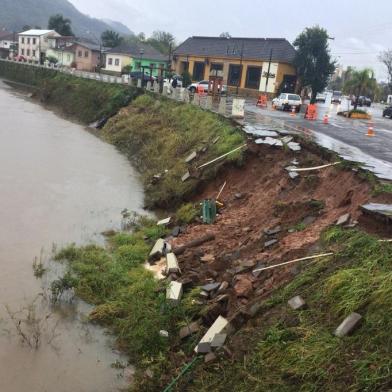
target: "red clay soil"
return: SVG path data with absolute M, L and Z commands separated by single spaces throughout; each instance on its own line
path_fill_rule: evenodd
M 213 309 L 210 322 L 219 314 L 229 317 L 235 315 L 240 308 L 245 309 L 256 299 L 268 296 L 273 289 L 291 280 L 301 267 L 299 263 L 290 266 L 263 272 L 258 276 L 252 275 L 252 270 L 260 263 L 266 266 L 317 253 L 319 250 L 317 245 L 321 232 L 345 213 L 351 213 L 351 222 L 359 219 L 361 212 L 358 207 L 370 199 L 370 186 L 354 172 L 337 166 L 303 174 L 295 180 L 290 179 L 285 167 L 292 166 L 291 160 L 298 159 L 299 167 L 329 163 L 304 148 L 299 154 L 268 146 L 250 144 L 245 165 L 240 168 L 227 168 L 198 196 L 199 200 L 215 197 L 223 183 L 228 182 L 220 198 L 224 205 L 214 225 L 195 224 L 188 226 L 186 232 L 171 242 L 176 247 L 209 233 L 215 234 L 215 240 L 196 248 L 189 249 L 178 258 L 182 272 L 180 280 L 198 285 L 214 282 L 227 282 L 228 288 L 213 296 L 209 303 Z M 264 231 L 281 225 L 281 231 L 275 235 L 268 236 Z M 265 242 L 275 238 L 279 241 L 270 247 L 265 248 Z

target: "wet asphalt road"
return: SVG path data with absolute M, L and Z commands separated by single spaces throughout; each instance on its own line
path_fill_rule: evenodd
M 255 105 L 255 101 L 247 101 L 245 119 L 247 123 L 256 125 L 277 123 L 284 127 L 302 132 L 313 136 L 318 143 L 337 152 L 344 158 L 363 163 L 369 167 L 382 178 L 392 180 L 392 119 L 382 117 L 382 105 L 374 105 L 370 108 L 366 108 L 372 115 L 372 123 L 375 133 L 374 137 L 366 136 L 369 124 L 368 120 L 350 120 L 336 114 L 343 109 L 338 105 L 317 104 L 318 110 L 318 119 L 314 121 L 306 120 L 301 112 L 291 117 L 289 112 L 260 108 Z M 323 124 L 323 117 L 327 112 L 329 117 L 329 124 Z

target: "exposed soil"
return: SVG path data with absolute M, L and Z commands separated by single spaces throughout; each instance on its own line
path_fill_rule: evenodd
M 328 163 L 306 147 L 299 153 L 290 152 L 268 146 L 260 146 L 252 143 L 249 148 L 245 165 L 240 168 L 227 167 L 196 199 L 215 198 L 223 182 L 228 182 L 220 198 L 224 204 L 215 223 L 210 225 L 196 224 L 188 226 L 186 233 L 172 240 L 172 246 L 176 247 L 212 232 L 216 236 L 214 241 L 208 242 L 197 248 L 190 248 L 178 257 L 182 273 L 180 277 L 173 277 L 190 285 L 199 286 L 213 282 L 224 282 L 227 287 L 212 295 L 206 301 L 209 305 L 204 322 L 207 326 L 220 314 L 235 321 L 239 313 L 246 314 L 254 302 L 269 295 L 272 290 L 290 281 L 305 264 L 298 263 L 255 274 L 251 272 L 258 266 L 267 266 L 318 253 L 318 241 L 323 230 L 336 222 L 339 217 L 347 213 L 351 215 L 350 223 L 356 224 L 359 219 L 363 227 L 372 229 L 374 225 L 361 218 L 362 213 L 358 207 L 372 199 L 370 186 L 353 171 L 336 166 L 317 171 L 302 173 L 300 177 L 294 180 L 290 179 L 285 167 L 292 166 L 291 160 L 297 159 L 300 167 L 314 166 Z M 279 232 L 269 235 L 264 231 L 280 226 Z M 275 239 L 276 243 L 266 247 L 265 243 Z M 386 234 L 381 230 L 379 234 Z

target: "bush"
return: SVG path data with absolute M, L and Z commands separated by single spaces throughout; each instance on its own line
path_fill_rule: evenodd
M 177 210 L 176 215 L 177 221 L 181 224 L 188 224 L 194 221 L 200 214 L 200 208 L 195 207 L 195 205 L 188 203 L 189 204 L 185 204 Z

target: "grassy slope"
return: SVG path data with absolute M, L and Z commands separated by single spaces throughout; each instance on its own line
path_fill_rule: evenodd
M 185 159 L 191 152 L 207 147 L 207 151 L 201 154 L 192 165 L 204 163 L 225 153 L 244 143 L 244 136 L 228 121 L 213 113 L 204 111 L 191 105 L 180 104 L 166 99 L 157 99 L 149 95 L 143 95 L 134 100 L 131 104 L 108 122 L 103 132 L 104 138 L 126 154 L 140 173 L 146 190 L 146 202 L 148 206 L 172 207 L 179 203 L 197 187 L 200 179 L 208 179 L 214 177 L 219 166 L 213 165 L 205 170 L 199 179 L 191 179 L 182 183 L 181 178 L 188 169 Z M 169 170 L 156 185 L 151 185 L 152 176 L 162 172 Z M 241 151 L 227 157 L 225 161 L 241 161 Z M 211 143 L 218 135 L 219 139 L 215 144 Z
M 290 284 L 265 303 L 258 319 L 253 321 L 253 325 L 239 332 L 233 341 L 240 339 L 244 357 L 234 362 L 225 361 L 215 366 L 200 367 L 193 376 L 193 383 L 188 389 L 194 391 L 309 391 L 373 391 L 388 390 L 392 387 L 391 358 L 392 342 L 391 332 L 392 326 L 392 244 L 379 243 L 376 239 L 356 230 L 345 231 L 338 228 L 330 228 L 323 237 L 327 248 L 333 248 L 336 252 L 332 259 L 314 262 Z M 333 332 L 343 319 L 353 311 L 359 312 L 364 318 L 361 326 L 353 335 L 341 339 L 334 337 Z M 287 300 L 295 295 L 303 295 L 309 307 L 302 311 L 291 311 L 287 305 Z

